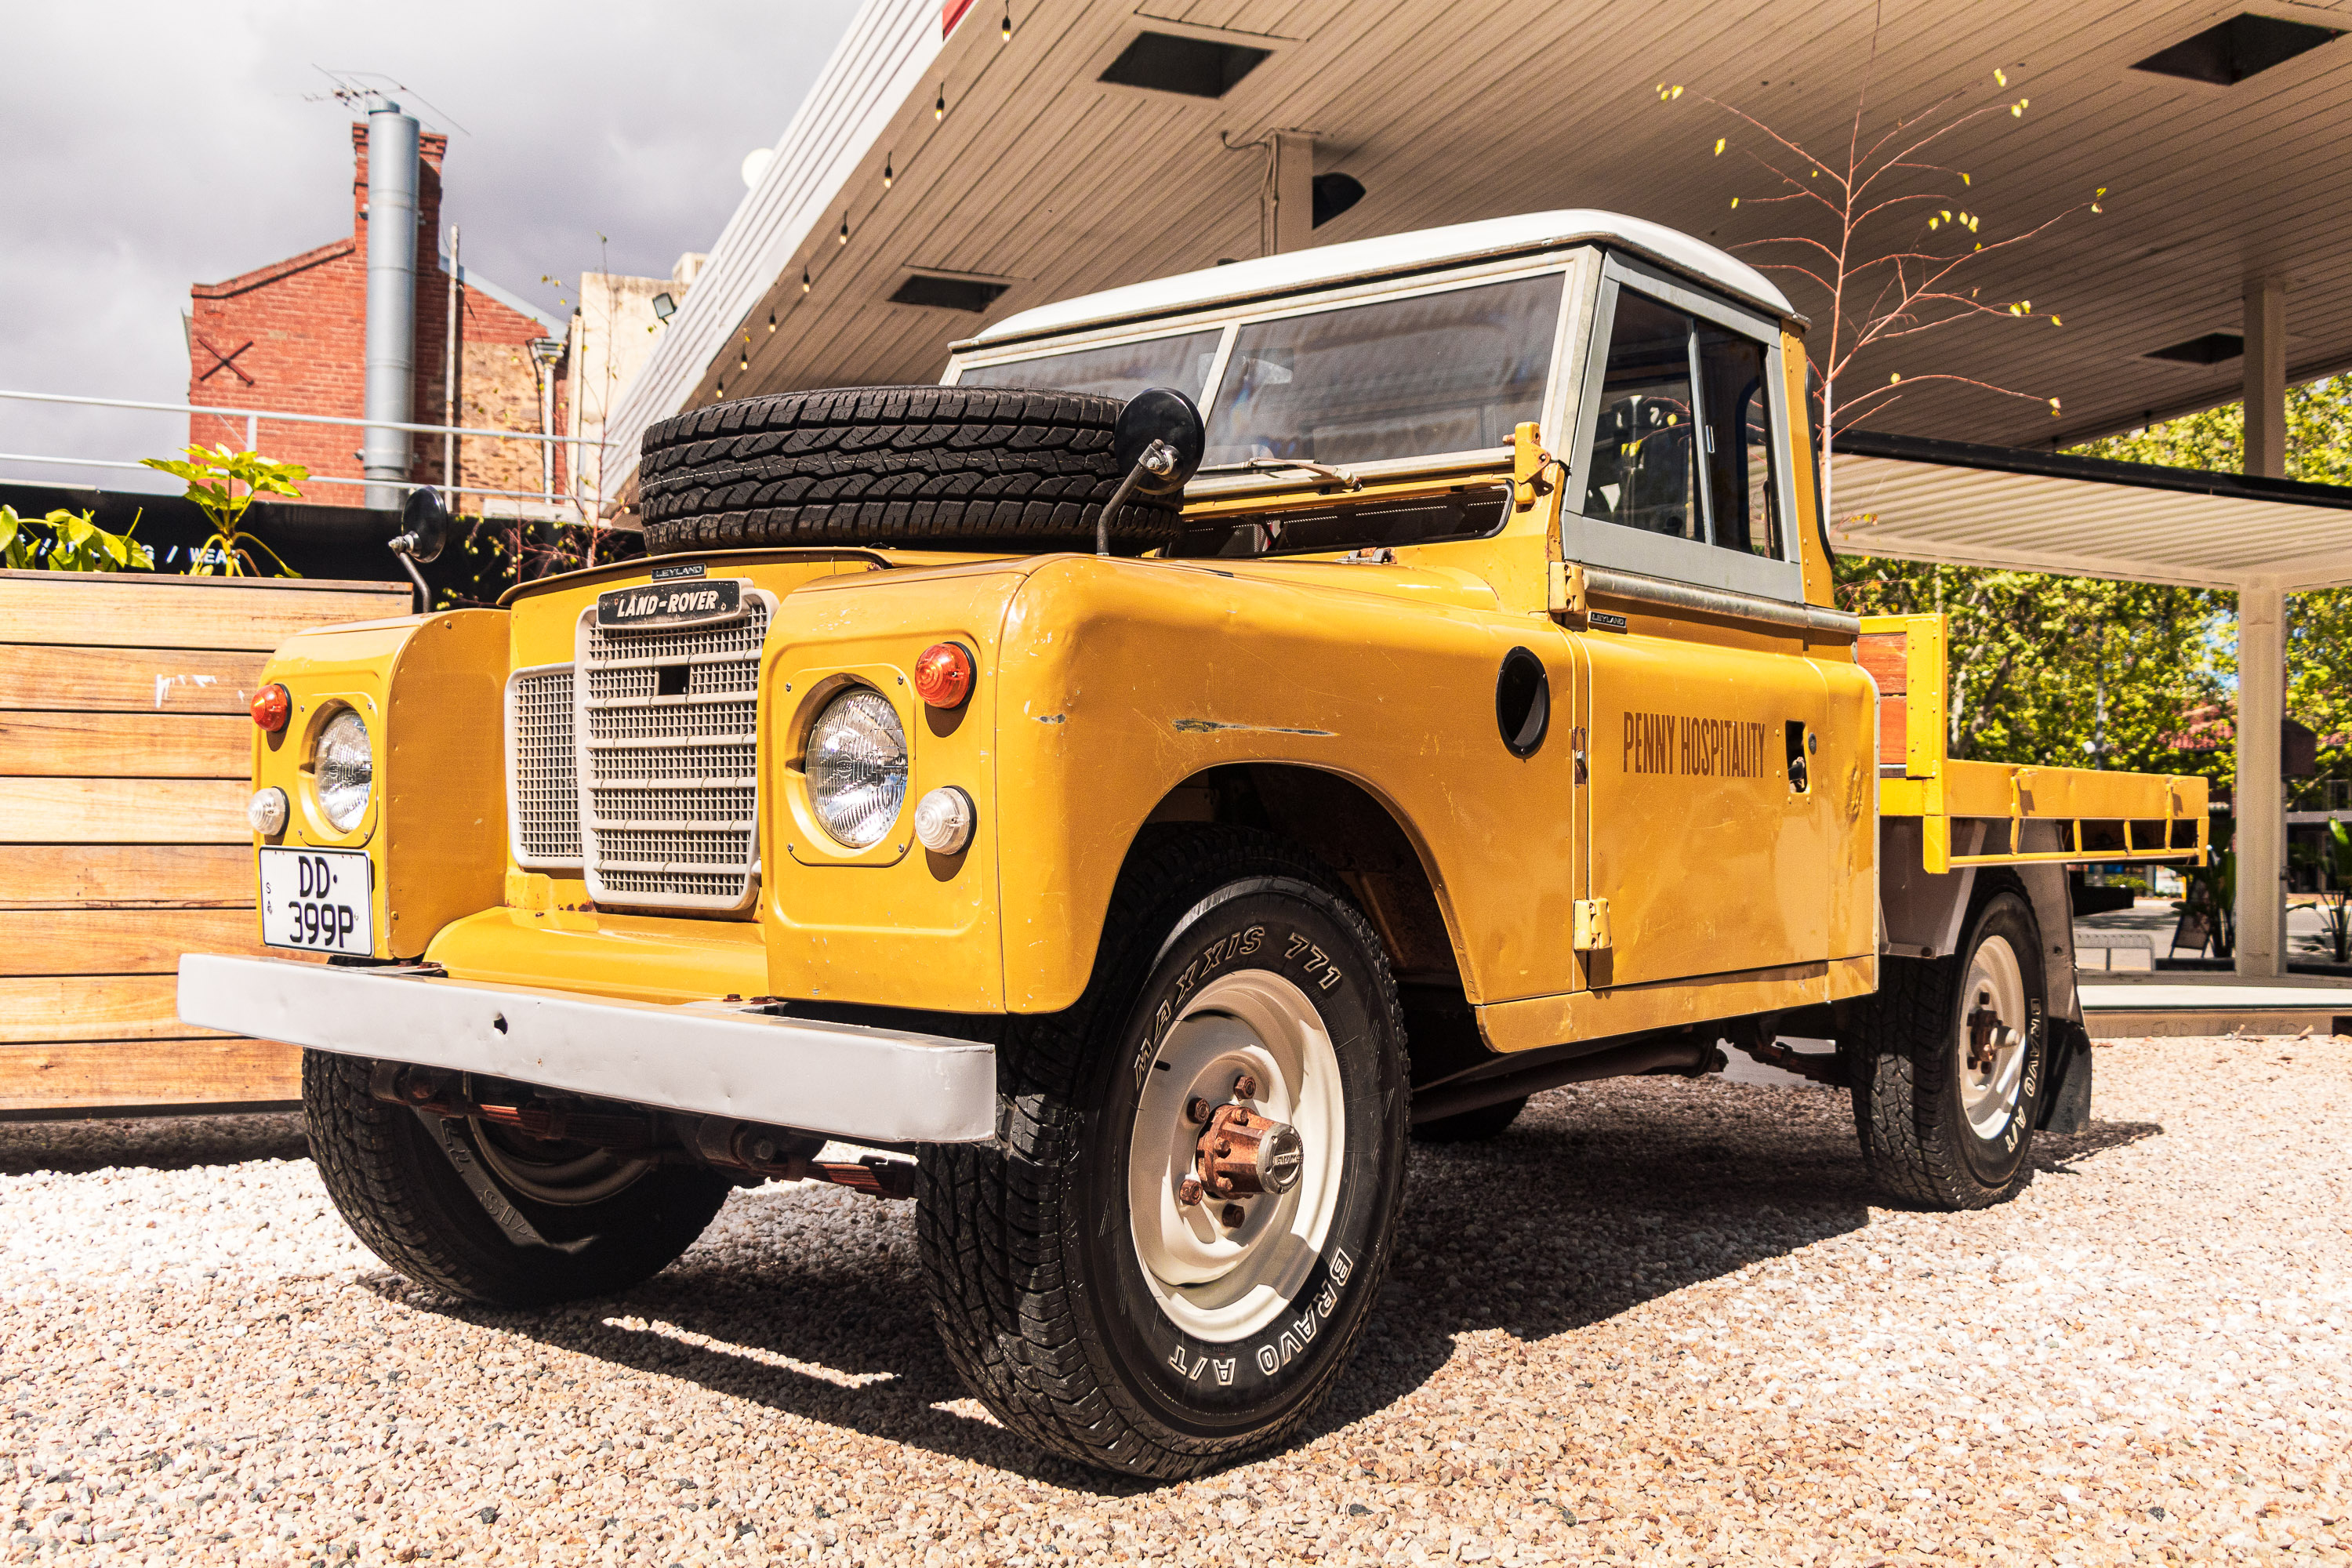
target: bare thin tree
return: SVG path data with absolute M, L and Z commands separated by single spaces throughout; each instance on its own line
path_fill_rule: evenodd
M 1984 239 L 1985 216 L 1970 206 L 1974 184 L 1969 173 L 1938 160 L 1956 133 L 1981 120 L 2003 115 L 2022 120 L 2031 104 L 2024 96 L 1965 106 L 1984 92 L 1979 84 L 1956 89 L 1923 109 L 1874 125 L 1871 97 L 1884 19 L 1874 14 L 1869 58 L 1843 148 L 1824 156 L 1736 104 L 1699 92 L 1689 96 L 1730 116 L 1745 130 L 1715 139 L 1714 156 L 1735 148 L 1771 182 L 1765 195 L 1732 197 L 1731 208 L 1781 207 L 1799 221 L 1787 231 L 1734 243 L 1759 269 L 1794 275 L 1811 283 L 1826 302 L 1825 338 L 1812 362 L 1821 380 L 1823 515 L 1832 519 L 1830 458 L 1838 432 L 1900 398 L 1900 388 L 1929 381 L 1957 382 L 2004 396 L 2047 402 L 2055 417 L 2060 399 L 1949 372 L 1895 373 L 1885 383 L 1849 395 L 1841 392 L 1859 353 L 1981 317 L 2000 316 L 2063 323 L 2055 310 L 2036 310 L 2030 300 L 1988 302 L 1965 279 L 1990 256 L 2026 245 L 2076 211 L 2098 212 L 2105 190 L 2014 234 Z M 1684 86 L 1659 84 L 1660 101 L 1672 105 L 1685 96 Z M 2011 76 L 2004 68 L 1991 73 L 1995 90 L 2006 94 Z

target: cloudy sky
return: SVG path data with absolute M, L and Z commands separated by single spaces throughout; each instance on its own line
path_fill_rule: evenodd
M 192 283 L 221 280 L 350 233 L 350 111 L 326 96 L 336 84 L 318 68 L 395 84 L 426 129 L 449 132 L 443 222 L 461 225 L 467 268 L 558 314 L 584 269 L 667 275 L 679 252 L 708 248 L 744 193 L 739 169 L 746 151 L 776 142 L 855 12 L 854 0 L 702 0 L 664 7 L 578 0 L 559 7 L 423 0 L 394 7 L 288 0 L 102 0 L 97 5 L 10 7 L 10 89 L 0 97 L 0 185 L 11 220 L 0 231 L 0 387 L 162 401 L 184 400 L 188 362 L 180 319 Z M 0 451 L 126 459 L 158 454 L 184 437 L 184 417 L 0 402 Z M 0 476 L 159 489 L 127 473 L 9 464 Z

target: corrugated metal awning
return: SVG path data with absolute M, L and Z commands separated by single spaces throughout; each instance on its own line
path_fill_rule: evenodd
M 1774 230 L 1776 208 L 1730 204 L 1768 191 L 1739 126 L 1691 96 L 1662 103 L 1656 83 L 1730 98 L 1782 132 L 1824 147 L 1845 144 L 1858 84 L 1869 75 L 1872 101 L 1919 110 L 1965 88 L 1972 103 L 2031 97 L 2032 110 L 1976 121 L 1940 145 L 1989 214 L 1983 239 L 2013 234 L 2105 191 L 2103 215 L 2078 211 L 2030 247 L 1991 254 L 1966 279 L 1990 300 L 2031 300 L 2064 316 L 2064 331 L 1997 314 L 1872 350 L 1845 373 L 1852 386 L 1912 382 L 1874 421 L 1886 428 L 2049 447 L 2236 396 L 2244 371 L 2238 358 L 2158 358 L 2158 351 L 2238 331 L 2248 275 L 2288 277 L 2288 370 L 2299 379 L 2352 363 L 2352 139 L 2324 131 L 2352 114 L 2352 38 L 2340 38 L 2228 87 L 2132 68 L 2221 17 L 2210 0 L 2144 0 L 2095 11 L 2025 0 L 1938 5 L 1927 0 L 1759 0 L 1737 7 L 1685 0 L 1636 6 L 1510 0 L 1464 8 L 1402 0 L 1024 0 L 1007 8 L 918 0 L 867 0 L 607 426 L 616 473 L 634 467 L 636 439 L 649 422 L 723 397 L 816 385 L 935 380 L 951 341 L 1049 301 L 1257 256 L 1270 136 L 1285 127 L 1314 133 L 1317 171 L 1348 174 L 1369 194 L 1312 235 L 1323 244 L 1554 208 L 1597 207 L 1656 221 L 1730 250 Z M 1111 66 L 1147 32 L 1237 50 L 1258 62 L 1213 98 L 1112 80 Z M 969 282 L 984 310 L 898 297 L 910 276 Z
M 1852 431 L 1842 437 L 1833 458 L 1832 542 L 1840 552 L 2218 588 L 2261 586 L 2299 591 L 2352 584 L 2352 488 L 2163 468 L 1925 438 Z

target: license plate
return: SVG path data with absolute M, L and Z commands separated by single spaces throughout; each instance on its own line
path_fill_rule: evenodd
M 370 858 L 364 851 L 273 848 L 259 849 L 259 900 L 265 945 L 365 956 L 373 952 Z
M 722 578 L 636 585 L 601 593 L 597 602 L 597 625 L 607 632 L 698 625 L 731 619 L 742 614 L 741 584 L 738 579 Z

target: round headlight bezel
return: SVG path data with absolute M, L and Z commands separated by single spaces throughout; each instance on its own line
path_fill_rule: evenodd
M 812 821 L 838 849 L 858 855 L 882 845 L 908 810 L 911 773 L 911 754 L 903 718 L 889 699 L 873 686 L 854 681 L 844 683 L 815 705 L 803 750 L 803 798 Z
M 351 706 L 340 706 L 322 715 L 312 735 L 308 777 L 310 800 L 322 823 L 334 834 L 348 837 L 365 826 L 373 803 L 373 737 L 363 715 Z M 353 730 L 358 733 L 356 747 L 350 742 Z

